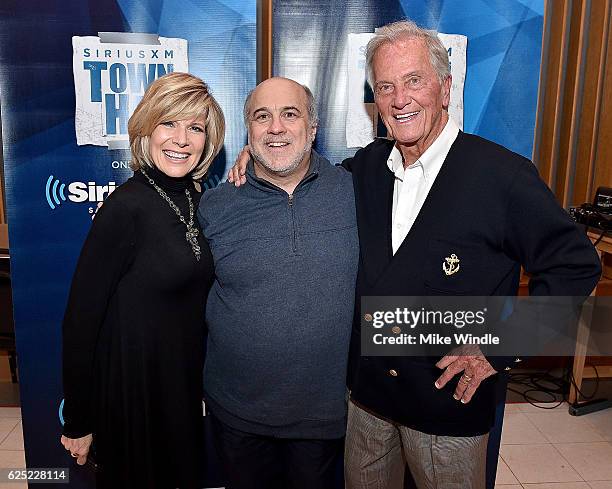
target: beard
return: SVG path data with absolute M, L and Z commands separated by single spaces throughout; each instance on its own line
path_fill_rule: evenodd
M 312 141 L 308 140 L 303 149 L 297 153 L 295 155 L 289 162 L 281 166 L 276 165 L 269 159 L 256 149 L 254 145 L 253 146 L 249 140 L 250 152 L 255 162 L 258 163 L 268 171 L 280 175 L 288 175 L 294 172 L 298 168 L 304 157 L 310 153 L 312 148 Z M 264 144 L 269 143 L 266 140 Z

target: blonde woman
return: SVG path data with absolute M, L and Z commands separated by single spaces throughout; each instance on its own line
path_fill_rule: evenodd
M 128 128 L 135 175 L 112 193 L 97 214 L 82 251 L 74 276 L 63 326 L 64 432 L 61 442 L 81 466 L 85 463 L 91 449 L 95 451 L 98 488 L 199 488 L 199 470 L 202 460 L 201 431 L 204 306 L 213 275 L 212 256 L 199 228 L 196 214 L 200 195 L 193 182 L 202 178 L 223 144 L 224 118 L 221 109 L 202 80 L 186 73 L 172 73 L 152 82 L 130 120 Z

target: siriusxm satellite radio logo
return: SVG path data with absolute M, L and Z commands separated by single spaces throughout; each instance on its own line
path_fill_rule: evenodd
M 72 182 L 67 185 L 51 174 L 46 183 L 45 190 L 45 194 L 48 205 L 51 209 L 55 209 L 64 202 L 69 201 L 77 203 L 85 203 L 83 202 L 97 203 L 101 202 L 111 193 L 115 190 L 116 186 L 115 182 L 110 182 L 106 185 L 99 185 L 94 182 Z
M 188 53 L 188 40 L 179 38 L 167 38 L 151 33 L 99 32 L 97 36 L 73 36 L 73 70 L 76 96 L 75 129 L 78 145 L 108 146 L 109 150 L 129 148 L 128 133 L 128 120 L 150 83 L 169 72 L 189 72 Z

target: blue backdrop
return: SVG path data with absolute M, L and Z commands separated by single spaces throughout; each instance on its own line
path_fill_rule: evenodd
M 544 0 L 348 0 L 331 2 L 324 0 L 275 0 L 273 15 L 273 74 L 294 79 L 309 86 L 317 100 L 320 119 L 315 148 L 335 164 L 355 153 L 356 148 L 347 148 L 346 138 L 347 90 L 347 42 L 349 33 L 370 33 L 382 25 L 407 18 L 426 28 L 449 34 L 467 35 L 467 67 L 464 91 L 464 130 L 494 141 L 528 158 L 532 157 L 543 29 Z M 504 409 L 505 388 L 500 382 L 496 425 L 490 433 L 487 469 L 487 488 L 493 489 Z M 414 487 L 408 479 L 405 487 Z
M 542 39 L 544 0 L 349 0 L 333 2 L 322 0 L 276 0 L 274 4 L 273 69 L 275 75 L 293 78 L 309 86 L 317 98 L 321 122 L 317 137 L 317 149 L 335 163 L 354 154 L 355 148 L 346 148 L 345 127 L 347 99 L 346 58 L 347 38 L 349 33 L 373 32 L 376 27 L 408 17 L 423 27 L 449 34 L 467 35 L 467 69 L 464 93 L 464 130 L 494 141 L 531 159 L 533 144 Z
M 205 80 L 222 106 L 227 120 L 225 149 L 214 163 L 208 185 L 216 185 L 246 140 L 242 119 L 242 102 L 256 81 L 256 0 L 45 0 L 33 1 L 3 0 L 0 5 L 0 84 L 6 189 L 15 319 L 20 372 L 23 424 L 28 467 L 71 467 L 72 487 L 88 487 L 87 472 L 76 468 L 59 442 L 61 430 L 58 412 L 62 398 L 60 368 L 61 324 L 71 278 L 81 246 L 90 226 L 97 199 L 85 195 L 82 203 L 70 200 L 72 184 L 80 182 L 87 188 L 123 182 L 132 173 L 127 167 L 130 152 L 99 146 L 77 146 L 75 132 L 75 92 L 71 36 L 97 36 L 99 32 L 130 32 L 158 34 L 163 37 L 187 39 L 188 45 L 189 71 Z M 211 487 L 218 485 L 214 464 L 210 464 Z
M 101 187 L 121 183 L 132 173 L 126 168 L 129 152 L 96 146 L 77 146 L 75 134 L 75 91 L 72 68 L 71 36 L 97 36 L 98 32 L 141 32 L 188 40 L 190 71 L 208 82 L 224 110 L 228 124 L 225 149 L 214 164 L 208 186 L 216 185 L 246 139 L 242 121 L 242 103 L 248 90 L 255 85 L 255 0 L 42 0 L 26 2 L 3 0 L 0 4 L 0 84 L 7 206 L 10 234 L 13 288 L 27 463 L 30 467 L 63 467 L 72 463 L 59 444 L 60 427 L 58 411 L 62 396 L 60 373 L 60 327 L 69 285 L 80 247 L 88 230 L 96 198 L 77 203 L 60 197 L 74 181 Z M 329 2 L 322 0 L 274 0 L 274 74 L 292 77 L 310 85 L 318 101 L 321 122 L 316 147 L 335 163 L 355 152 L 345 142 L 346 81 L 344 52 L 348 33 L 371 32 L 381 24 L 409 17 L 425 27 L 468 36 L 464 128 L 531 158 L 536 107 L 543 20 L 543 0 L 352 0 Z M 72 471 L 73 487 L 87 487 L 85 471 Z M 218 485 L 212 465 L 210 486 Z

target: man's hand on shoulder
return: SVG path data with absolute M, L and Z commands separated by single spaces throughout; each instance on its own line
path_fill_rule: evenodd
M 247 165 L 250 159 L 250 149 L 248 145 L 243 147 L 236 160 L 236 161 L 228 173 L 227 181 L 230 183 L 234 183 L 235 186 L 238 187 L 246 183 L 246 178 L 245 176 Z

